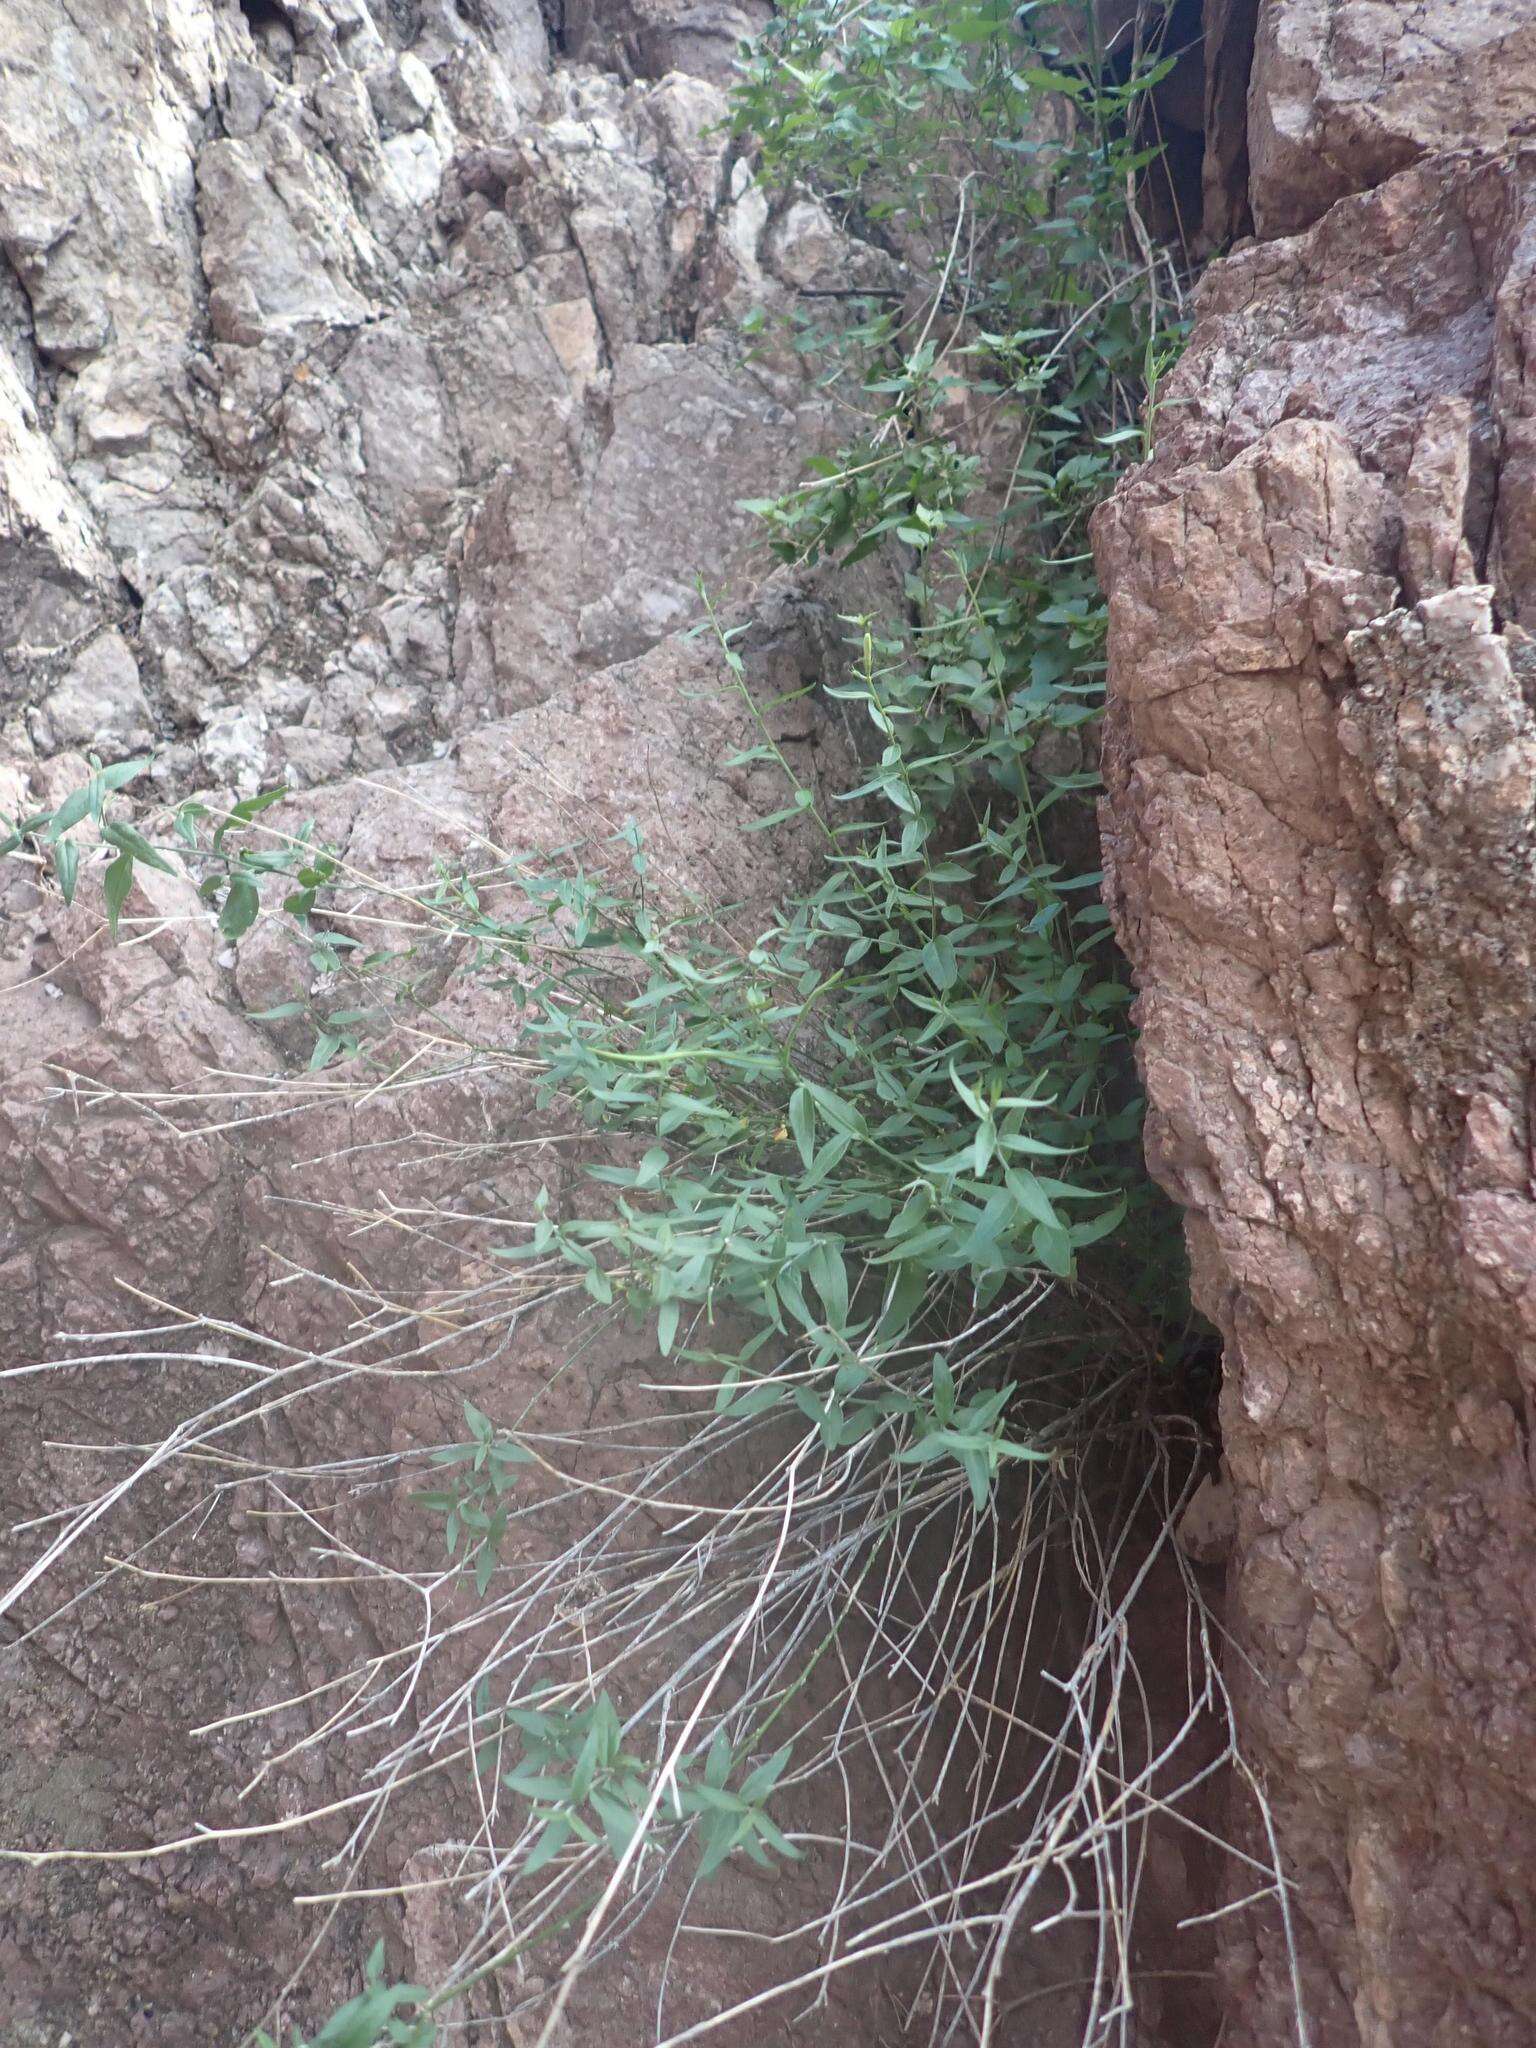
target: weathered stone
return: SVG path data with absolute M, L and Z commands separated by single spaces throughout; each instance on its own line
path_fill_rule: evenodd
M 153 738 L 152 716 L 129 645 L 122 634 L 110 628 L 91 641 L 70 666 L 62 682 L 45 697 L 33 720 L 34 736 L 49 753 L 69 748 L 92 751 L 106 761 L 121 760 L 148 746 Z
M 1263 237 L 1287 234 L 1312 223 L 1338 198 L 1374 187 L 1421 156 L 1461 146 L 1499 146 L 1529 128 L 1536 89 L 1536 20 L 1525 0 L 1459 0 L 1455 5 L 1427 8 L 1412 0 L 1260 0 L 1250 99 L 1251 202 L 1256 227 Z
M 1536 1376 L 1536 1190 L 1529 1171 L 1536 853 L 1536 735 L 1520 616 L 1531 557 L 1527 433 L 1536 165 L 1524 155 L 1427 157 L 1361 196 L 1340 197 L 1306 235 L 1241 251 L 1202 283 L 1190 348 L 1170 384 L 1156 454 L 1098 517 L 1096 543 L 1111 605 L 1111 713 L 1104 826 L 1109 901 L 1136 975 L 1151 1165 L 1186 1211 L 1197 1295 L 1226 1342 L 1221 1434 L 1237 1510 L 1228 1590 L 1240 1732 L 1270 1803 L 1289 1888 L 1289 1934 L 1273 1910 L 1227 1921 L 1229 2041 L 1290 2043 L 1299 1986 L 1314 2041 L 1380 2048 L 1525 2042 L 1536 2028 L 1536 1819 L 1522 1783 L 1536 1722 L 1529 1679 L 1536 1499 L 1525 1439 Z M 1274 151 L 1276 35 L 1288 37 L 1328 135 L 1321 172 L 1362 185 L 1434 142 L 1451 87 L 1432 49 L 1344 121 L 1335 109 L 1351 38 L 1402 27 L 1391 8 L 1343 9 L 1325 53 L 1308 9 L 1273 7 L 1255 88 L 1256 215 L 1272 227 L 1321 212 Z M 1436 24 L 1464 67 L 1469 35 L 1497 9 Z
M 659 78 L 670 72 L 691 73 L 719 84 L 728 83 L 739 47 L 771 18 L 770 0 L 690 0 L 680 5 L 673 0 L 570 0 L 565 9 L 565 45 L 571 55 L 619 68 L 626 67 L 636 76 Z
M 357 646 L 399 644 L 382 615 L 423 562 L 463 558 L 466 574 L 439 586 L 422 715 L 388 726 L 385 759 L 440 741 L 469 717 L 496 717 L 561 681 L 570 662 L 627 658 L 697 612 L 696 577 L 717 589 L 744 566 L 751 528 L 734 506 L 785 479 L 824 425 L 792 365 L 766 378 L 734 343 L 729 324 L 762 297 L 800 288 L 814 266 L 860 274 L 883 261 L 821 225 L 812 247 L 786 223 L 766 250 L 767 212 L 749 177 L 729 176 L 720 91 L 683 71 L 627 89 L 609 75 L 568 65 L 553 76 L 538 6 L 505 0 L 466 15 L 445 2 L 410 10 L 286 6 L 245 15 L 204 1 L 162 31 L 133 8 L 117 41 L 49 40 L 57 0 L 14 0 L 10 177 L 0 229 L 29 297 L 17 371 L 0 364 L 0 442 L 11 512 L 66 568 L 37 557 L 29 589 L 75 594 L 70 634 L 123 624 L 120 577 L 142 602 L 134 648 L 151 694 L 181 729 L 161 764 L 229 756 L 228 735 L 268 725 L 266 772 L 282 773 L 295 719 L 256 700 L 258 655 L 309 678 L 358 665 Z M 51 62 L 65 65 L 84 104 L 113 103 L 82 154 L 22 83 Z M 380 733 L 347 691 L 321 692 L 302 727 L 347 737 L 352 765 L 375 765 Z M 660 506 L 643 470 L 647 434 L 702 448 Z M 657 14 L 683 37 L 735 36 L 735 16 Z M 39 698 L 59 677 L 23 656 L 11 694 Z M 50 727 L 20 722 L 17 744 L 46 744 Z M 66 363 L 39 406 L 39 364 Z M 486 536 L 511 552 L 484 563 Z M 0 604 L 22 604 L 12 577 Z

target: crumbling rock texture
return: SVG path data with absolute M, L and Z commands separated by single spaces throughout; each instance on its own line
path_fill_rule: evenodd
M 1294 2042 L 1296 1989 L 1318 2048 L 1512 2047 L 1536 2037 L 1536 1810 L 1527 1762 L 1536 1744 L 1536 1496 L 1529 1439 L 1536 1382 L 1536 1187 L 1531 1124 L 1536 1027 L 1536 467 L 1529 357 L 1536 344 L 1536 162 L 1518 139 L 1536 104 L 1536 14 L 1503 1 L 1441 9 L 1268 0 L 1260 9 L 1249 111 L 1253 214 L 1260 234 L 1206 274 L 1187 355 L 1162 396 L 1154 455 L 1098 517 L 1096 545 L 1111 604 L 1111 714 L 1104 813 L 1109 899 L 1137 980 L 1151 1165 L 1186 1211 L 1197 1294 L 1226 1344 L 1222 1428 L 1237 1514 L 1229 1571 L 1230 1681 L 1288 1874 L 1293 1957 L 1273 1903 L 1227 1922 L 1228 2042 Z
M 798 361 L 743 342 L 739 316 L 821 277 L 897 276 L 887 256 L 841 238 L 814 204 L 771 205 L 721 127 L 729 52 L 761 7 L 473 0 L 0 0 L 0 809 L 26 812 L 80 784 L 87 749 L 111 761 L 152 750 L 151 795 L 241 794 L 284 781 L 290 809 L 367 873 L 411 882 L 476 843 L 532 852 L 641 823 L 658 887 L 736 905 L 745 930 L 809 857 L 791 834 L 769 866 L 742 826 L 783 802 L 773 771 L 735 762 L 755 731 L 717 655 L 682 633 L 700 614 L 695 578 L 742 598 L 764 570 L 739 500 L 787 483 L 831 426 Z M 134 945 L 108 945 L 91 876 L 74 911 L 9 863 L 0 914 L 0 1350 L 7 1368 L 70 1355 L 57 1335 L 155 1320 L 148 1296 L 308 1349 L 340 1341 L 362 1301 L 424 1299 L 484 1261 L 482 1216 L 524 1215 L 542 1183 L 561 1201 L 568 1158 L 526 1086 L 490 1063 L 413 1096 L 232 1127 L 215 1103 L 305 1057 L 289 1026 L 250 1021 L 307 985 L 305 960 L 261 932 L 230 953 L 187 884 L 140 871 Z M 171 1463 L 0 1624 L 0 1809 L 7 1848 L 142 1847 L 199 1823 L 262 1825 L 345 1788 L 304 1704 L 241 1719 L 306 1692 L 399 1632 L 376 1587 L 295 1595 L 275 1582 L 312 1540 L 229 1495 L 205 1511 L 206 1474 Z M 250 1837 L 168 1860 L 7 1868 L 0 1886 L 0 2038 L 18 2048 L 239 2040 L 321 1925 L 292 1895 L 325 1888 L 328 1831 Z M 217 1358 L 37 1373 L 4 1382 L 5 1524 L 58 1515 L 124 1471 L 80 1445 L 154 1442 L 228 1384 Z M 369 1403 L 272 1414 L 265 1453 L 295 1463 L 454 1439 L 462 1424 L 451 1385 L 383 1380 Z M 382 1932 L 395 1970 L 428 1973 L 455 1945 L 429 1890 L 409 1912 L 348 1910 L 287 2019 L 316 2026 Z M 839 630 L 824 599 L 780 581 L 761 589 L 744 651 L 749 688 L 791 699 L 824 673 Z M 580 2039 L 637 2042 L 655 2021 L 658 1957 L 639 1950 L 570 2008 Z M 522 1331 L 477 1398 L 518 1413 L 560 1361 L 570 1328 L 552 1313 Z M 22 1643 L 26 1627 L 182 1514 L 149 1562 L 228 1584 L 141 1579 Z M 425 1560 L 425 1520 L 394 1496 L 327 1508 L 338 1535 Z M 609 1345 L 569 1378 L 572 1420 L 636 1412 L 631 1356 Z M 769 715 L 807 783 L 843 781 L 851 764 L 800 700 Z M 797 1879 L 735 1877 L 727 1914 L 771 1934 L 807 1910 Z M 677 2023 L 754 1989 L 775 1952 L 691 1971 Z M 464 1822 L 445 1797 L 377 1850 L 384 1884 Z M 460 1212 L 435 1247 L 357 1222 L 393 1200 Z M 450 995 L 449 1024 L 494 1048 L 508 1039 L 510 997 Z M 490 1985 L 470 2013 L 487 2039 L 522 2040 Z M 59 1524 L 35 1520 L 5 1558 L 8 1585 Z M 861 2016 L 837 1993 L 826 2025 L 858 2039 Z M 143 1112 L 191 1092 L 203 1108 Z

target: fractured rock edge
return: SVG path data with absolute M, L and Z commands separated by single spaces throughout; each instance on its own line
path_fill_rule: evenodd
M 409 36 L 388 7 L 329 0 L 241 12 L 205 1 L 167 14 L 118 0 L 88 33 L 58 0 L 6 0 L 6 64 L 0 71 L 0 385 L 0 753 L 18 769 L 79 742 L 82 693 L 107 686 L 113 707 L 97 736 L 116 755 L 154 742 L 160 789 L 315 784 L 409 759 L 546 694 L 572 671 L 629 659 L 697 615 L 696 580 L 731 587 L 752 563 L 757 532 L 738 502 L 782 487 L 833 426 L 793 354 L 750 353 L 735 331 L 742 312 L 837 275 L 892 274 L 887 258 L 838 237 L 813 205 L 770 205 L 726 134 L 720 84 L 673 66 L 691 53 L 709 72 L 749 17 L 732 8 L 614 10 L 569 39 L 595 53 L 637 35 L 657 68 L 629 84 L 587 64 L 553 63 L 535 0 L 495 0 L 478 27 L 445 0 L 419 8 Z

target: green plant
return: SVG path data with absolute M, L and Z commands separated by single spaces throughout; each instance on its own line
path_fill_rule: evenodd
M 384 1974 L 384 1942 L 378 1941 L 366 1961 L 364 1990 L 335 2011 L 316 2034 L 307 2038 L 295 2027 L 291 2037 L 291 2048 L 395 2048 L 432 2048 L 438 2032 L 430 2017 L 401 2017 L 401 2007 L 422 2007 L 430 1996 L 426 1988 L 408 1983 L 387 1981 Z M 254 2048 L 280 2048 L 280 2044 L 264 2030 L 257 2030 Z
M 171 867 L 165 856 L 124 820 L 106 818 L 107 799 L 139 777 L 150 763 L 144 758 L 104 766 L 93 756 L 91 779 L 51 810 L 9 819 L 0 812 L 0 857 L 13 856 L 34 849 L 38 858 L 48 862 L 64 902 L 73 903 L 78 880 L 80 844 L 73 836 L 74 828 L 88 821 L 97 828 L 97 844 L 110 850 L 112 856 L 103 877 L 103 892 L 109 924 L 115 934 L 119 911 L 131 886 L 135 862 L 163 871 Z
M 652 1791 L 653 1777 L 642 1758 L 623 1747 L 623 1728 L 609 1692 L 602 1689 L 586 1707 L 530 1706 L 507 1708 L 500 1725 L 518 1730 L 523 1757 L 501 1776 L 505 1788 L 528 1799 L 539 1836 L 520 1870 L 524 1879 L 534 1875 L 574 1838 L 590 1846 L 604 1839 L 615 1857 L 629 1851 Z M 788 1745 L 743 1772 L 731 1741 L 721 1726 L 703 1755 L 683 1759 L 670 1773 L 660 1802 L 663 1827 L 698 1821 L 699 1879 L 710 1877 L 737 1847 L 767 1868 L 773 1852 L 795 1861 L 801 1852 L 779 1831 L 765 1805 L 790 1760 Z M 478 1751 L 484 1767 L 494 1767 L 496 1741 L 487 1738 Z
M 469 1442 L 441 1447 L 432 1453 L 432 1462 L 445 1473 L 464 1466 L 444 1487 L 419 1492 L 413 1497 L 419 1506 L 444 1516 L 444 1542 L 450 1559 L 462 1552 L 463 1565 L 472 1572 L 477 1592 L 484 1594 L 497 1561 L 509 1518 L 504 1498 L 515 1484 L 518 1469 L 533 1463 L 531 1452 L 494 1426 L 490 1419 L 467 1398 L 462 1405 L 471 1436 Z

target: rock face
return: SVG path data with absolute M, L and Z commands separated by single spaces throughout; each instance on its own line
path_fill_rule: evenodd
M 1293 2042 L 1297 1990 L 1320 2048 L 1519 2043 L 1536 2035 L 1536 1819 L 1526 1763 L 1536 1742 L 1536 1495 L 1529 1438 L 1536 1385 L 1536 1205 L 1531 1082 L 1536 1046 L 1536 474 L 1529 361 L 1536 346 L 1536 162 L 1517 139 L 1536 106 L 1536 14 L 1518 3 L 1439 9 L 1265 0 L 1248 103 L 1255 242 L 1211 269 L 1200 288 L 1190 349 L 1166 392 L 1154 456 L 1101 514 L 1095 538 L 1112 605 L 1107 892 L 1138 983 L 1151 1164 L 1186 1212 L 1198 1297 L 1225 1339 L 1222 1431 L 1237 1513 L 1230 1569 L 1231 1681 L 1290 1880 L 1288 1929 L 1272 1904 L 1227 1924 L 1229 2042 Z
M 7 522 L 0 704 L 14 756 L 78 741 L 79 663 L 110 667 L 118 747 L 156 738 L 161 785 L 316 781 L 419 756 L 452 734 L 538 700 L 571 672 L 636 655 L 694 615 L 697 576 L 717 585 L 744 563 L 751 526 L 734 501 L 787 478 L 820 426 L 799 377 L 746 362 L 733 323 L 770 284 L 759 261 L 784 263 L 764 202 L 720 133 L 721 92 L 686 66 L 696 47 L 714 72 L 747 17 L 727 8 L 588 26 L 580 46 L 628 48 L 640 82 L 553 59 L 535 0 L 393 9 L 344 0 L 277 5 L 107 6 L 81 28 L 55 0 L 7 0 L 0 86 L 0 319 L 13 345 L 0 368 L 0 446 Z
M 1259 9 L 1249 120 L 1252 214 L 1262 236 L 1291 233 L 1316 221 L 1337 198 L 1376 185 L 1420 156 L 1453 147 L 1501 147 L 1527 129 L 1532 119 L 1531 80 L 1536 64 L 1536 23 L 1525 0 L 1483 0 L 1432 10 L 1409 0 L 1265 0 Z
M 150 1366 L 55 1369 L 5 1384 L 6 1520 L 31 1525 L 6 1547 L 6 1588 L 41 1552 L 56 1520 L 127 1469 L 81 1444 L 158 1445 L 182 1419 L 250 1384 L 239 1329 L 295 1359 L 352 1343 L 387 1304 L 446 1303 L 487 1271 L 486 1251 L 540 1194 L 581 1199 L 551 1114 L 495 1052 L 509 1036 L 508 1001 L 469 985 L 436 1005 L 436 1025 L 488 1050 L 414 1094 L 355 1105 L 248 1098 L 281 1069 L 284 1027 L 248 1019 L 307 986 L 306 963 L 279 936 L 222 955 L 188 881 L 156 876 L 128 903 L 142 942 L 107 945 L 96 910 L 14 882 L 3 908 L 17 976 L 4 1005 L 10 1057 L 0 1109 L 6 1260 L 0 1268 L 0 1348 L 11 1367 L 79 1352 L 57 1334 L 163 1321 L 150 1302 L 221 1319 L 231 1342 L 200 1337 L 201 1359 Z M 319 1929 L 291 1896 L 330 1887 L 322 1862 L 341 1842 L 322 1828 L 263 1834 L 286 1817 L 357 1791 L 356 1763 L 305 1747 L 317 1728 L 303 1696 L 411 1631 L 383 1582 L 323 1586 L 313 1521 L 287 1530 L 259 1487 L 219 1487 L 195 1461 L 169 1461 L 104 1525 L 106 1553 L 138 1574 L 32 1638 L 27 1631 L 97 1579 L 103 1546 L 84 1542 L 0 1622 L 0 1794 L 7 1850 L 128 1849 L 184 1838 L 190 1825 L 255 1829 L 253 1837 L 162 1860 L 7 1867 L 0 1913 L 0 2035 L 6 2042 L 197 2043 L 217 2010 L 234 2039 L 259 2020 Z M 781 801 L 777 778 L 730 762 L 756 735 L 704 646 L 671 642 L 464 736 L 450 756 L 305 793 L 293 805 L 355 869 L 388 887 L 479 844 L 536 851 L 641 822 L 658 886 L 761 912 L 812 850 L 787 847 L 771 875 L 744 827 Z M 293 1470 L 455 1440 L 474 1344 L 399 1378 L 426 1332 L 407 1309 L 367 1350 L 383 1371 L 362 1400 L 307 1397 L 244 1429 L 242 1445 Z M 582 1427 L 631 1412 L 644 1341 L 599 1342 L 547 1398 L 573 1343 L 573 1319 L 554 1308 L 533 1318 L 473 1376 L 473 1398 L 497 1415 L 539 1411 L 551 1427 Z M 286 2017 L 309 2031 L 357 1987 L 357 1962 L 383 1936 L 401 1975 L 451 1962 L 459 1939 L 384 1908 L 347 1911 Z M 299 1480 L 332 1540 L 429 1575 L 442 1569 L 441 1538 L 409 1504 L 410 1478 L 368 1499 Z M 572 2006 L 583 2039 L 647 2039 L 665 1958 L 636 1938 L 624 1970 Z M 765 697 L 800 690 L 819 657 L 815 612 L 781 600 L 743 645 L 748 676 Z M 396 1810 L 373 1871 L 398 1883 L 420 1844 L 464 1838 L 461 1788 L 442 1780 L 429 1808 Z M 845 781 L 849 763 L 806 722 L 803 703 L 775 714 L 776 737 L 809 781 Z M 775 1927 L 808 1905 L 780 1883 L 749 1883 L 726 1910 Z M 673 2002 L 682 2022 L 755 1986 L 690 1972 Z M 523 1569 L 572 1534 L 558 1515 L 518 1541 Z M 420 1236 L 389 1224 L 390 1205 L 428 1224 Z M 125 1095 L 158 1099 L 149 1119 Z
M 87 750 L 111 762 L 153 749 L 150 787 L 165 797 L 289 784 L 294 808 L 363 870 L 410 881 L 478 837 L 524 851 L 642 824 L 660 881 L 760 916 L 799 858 L 790 842 L 772 872 L 742 826 L 783 802 L 774 772 L 734 762 L 755 733 L 720 661 L 680 633 L 701 611 L 694 579 L 741 590 L 759 571 L 742 499 L 787 483 L 830 422 L 795 360 L 751 355 L 738 318 L 829 263 L 890 269 L 878 252 L 838 243 L 815 208 L 772 208 L 720 129 L 730 50 L 762 8 L 597 3 L 550 23 L 532 0 L 0 0 L 0 810 L 25 812 L 81 783 Z M 122 1471 L 80 1444 L 148 1443 L 247 1371 L 213 1359 L 133 1372 L 20 1371 L 61 1355 L 58 1334 L 155 1320 L 144 1294 L 310 1349 L 342 1341 L 365 1296 L 462 1284 L 481 1215 L 519 1215 L 563 1165 L 527 1089 L 473 1063 L 425 1097 L 294 1119 L 147 1118 L 127 1100 L 260 1085 L 302 1048 L 249 1016 L 303 990 L 310 970 L 275 942 L 224 952 L 189 884 L 153 875 L 127 906 L 139 943 L 107 945 L 94 883 L 73 910 L 8 861 L 0 919 L 0 1403 L 8 1444 L 4 1524 L 58 1516 Z M 110 1555 L 225 1582 L 136 1578 L 131 1597 L 79 1606 L 43 1638 L 26 1634 L 59 1598 L 89 1589 L 102 1546 L 72 1552 L 52 1587 L 0 1618 L 0 1807 L 6 1848 L 143 1847 L 198 1822 L 259 1827 L 318 1802 L 337 1781 L 305 1705 L 246 1721 L 361 1656 L 395 1624 L 365 1589 L 293 1601 L 273 1583 L 310 1541 L 171 1464 L 111 1523 Z M 162 1861 L 50 1865 L 0 1881 L 0 2036 L 8 2045 L 232 2042 L 260 2018 L 321 1922 L 291 1902 L 338 1842 L 269 1834 Z M 750 688 L 791 698 L 822 673 L 838 629 L 822 602 L 775 585 L 744 647 Z M 308 2030 L 357 1985 L 357 1963 L 382 1931 L 403 1974 L 450 1934 L 388 1907 L 343 1918 L 288 2020 Z M 382 1385 L 362 1427 L 377 1452 L 455 1436 L 457 1395 L 405 1381 Z M 572 2005 L 583 2038 L 635 2042 L 653 2022 L 663 1957 L 636 1952 L 593 2009 Z M 262 1423 L 267 1451 L 296 1465 L 340 1452 L 360 1419 L 302 1408 Z M 517 1347 L 483 1397 L 519 1409 L 564 1355 L 558 1316 Z M 431 1253 L 358 1226 L 390 1198 L 463 1211 Z M 769 714 L 804 778 L 847 773 L 841 749 L 790 703 Z M 571 1397 L 580 1421 L 619 1400 L 619 1361 L 593 1354 Z M 505 1042 L 507 1001 L 452 1011 L 468 1041 Z M 9 1548 L 7 1587 L 59 1524 L 39 1519 Z M 727 1996 L 707 1969 L 677 2007 L 679 2025 Z M 762 1888 L 747 1924 L 783 1925 L 791 1892 Z

